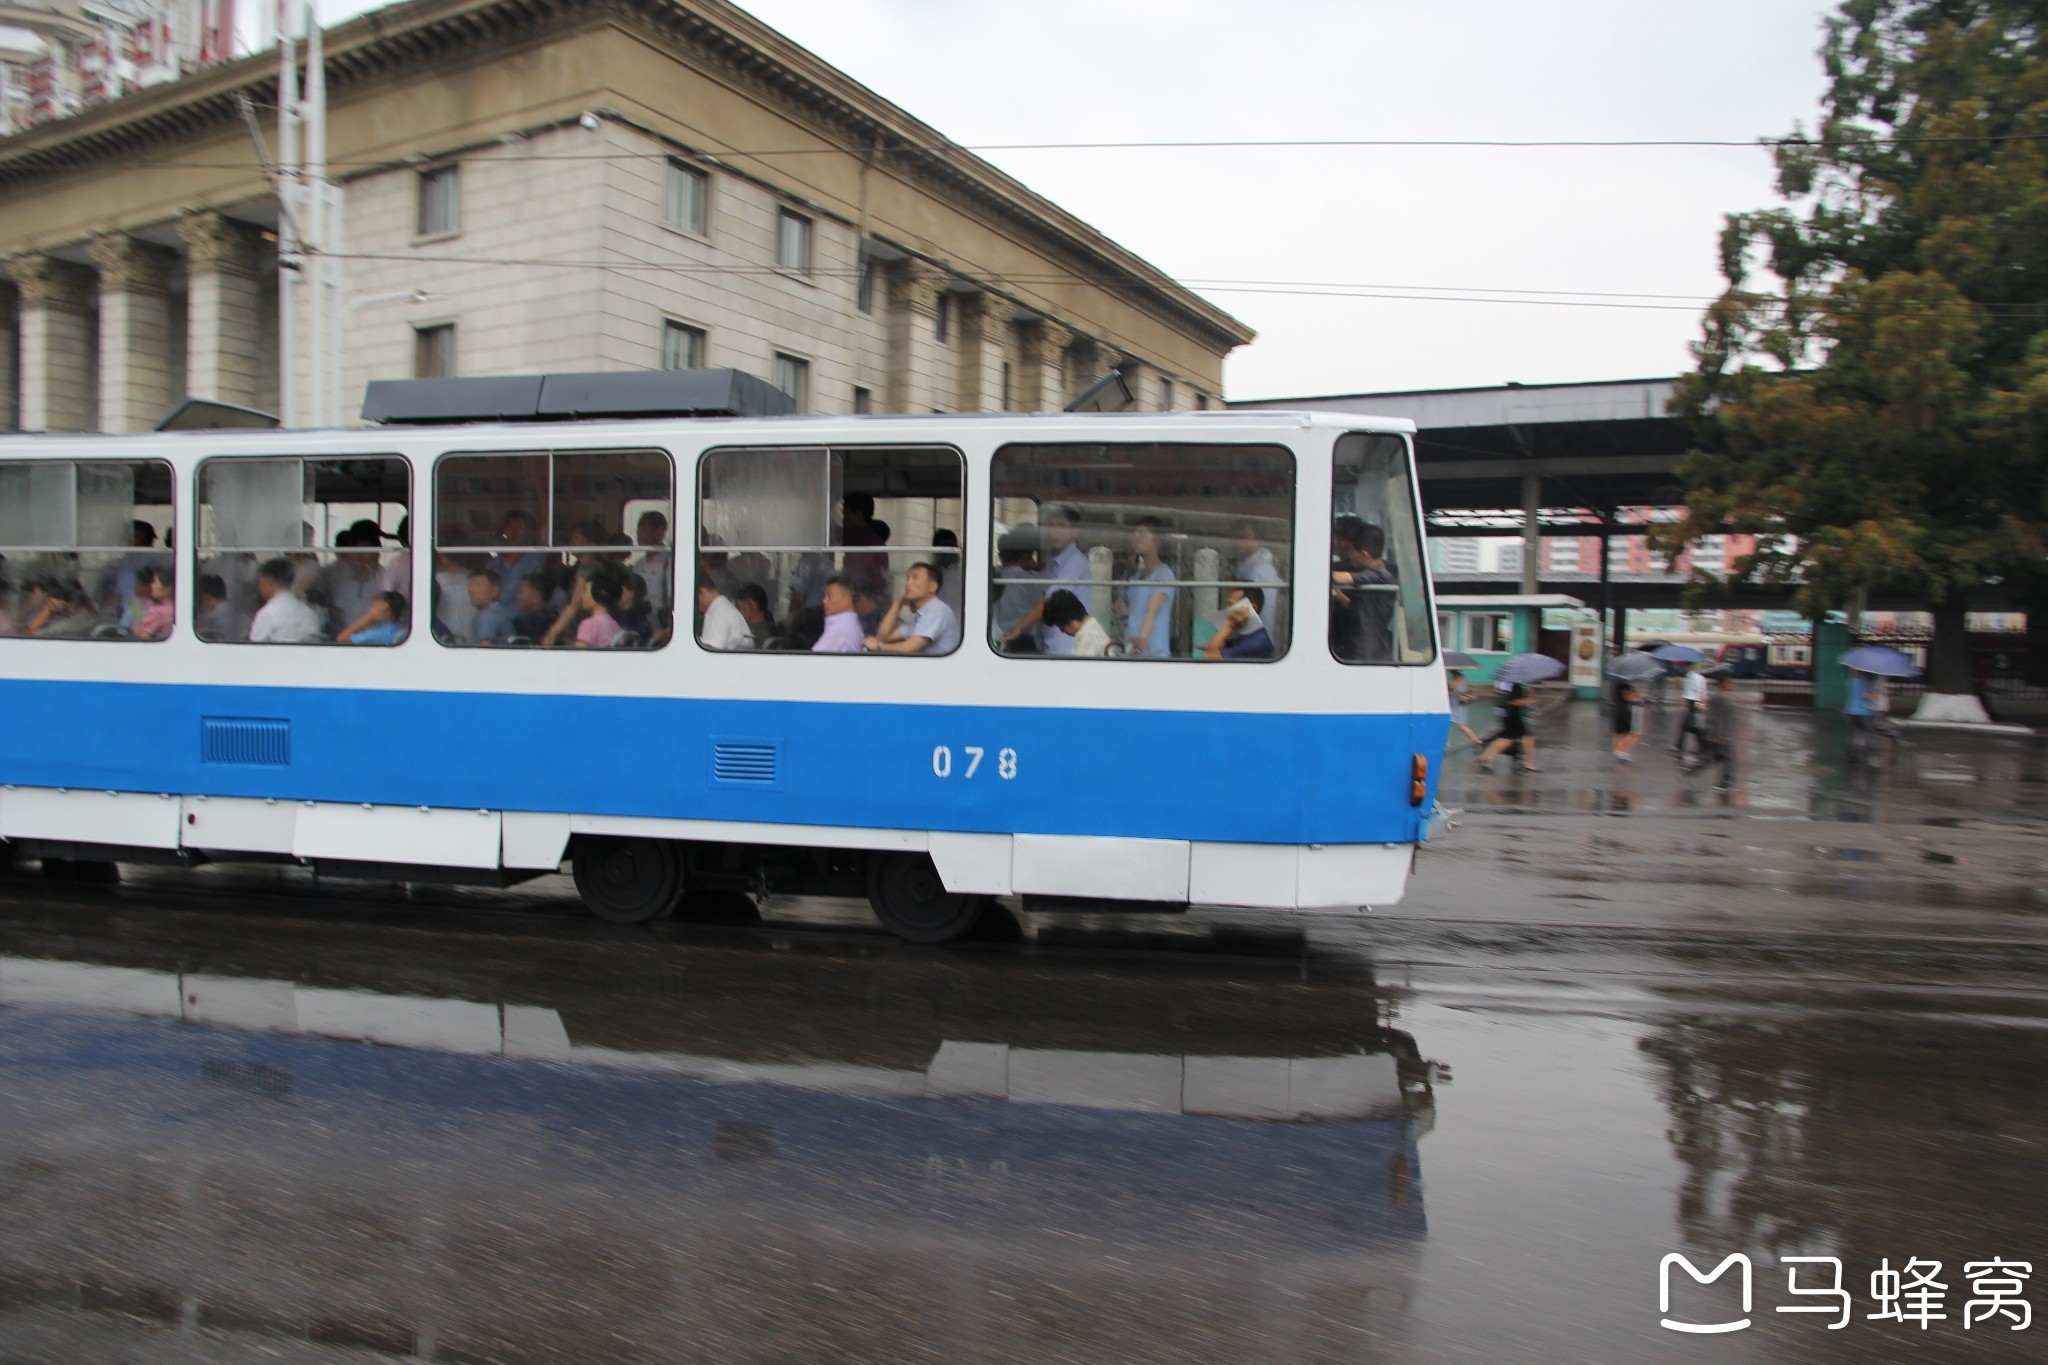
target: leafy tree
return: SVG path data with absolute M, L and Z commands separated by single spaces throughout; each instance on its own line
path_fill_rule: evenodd
M 1970 692 L 1964 597 L 1984 581 L 2039 574 L 2048 540 L 2048 0 L 1844 0 L 1820 48 L 1828 82 L 1821 127 L 1776 143 L 1778 188 L 1787 205 L 1728 217 L 1720 248 L 1727 290 L 1709 309 L 1674 408 L 1691 419 L 1700 446 L 1680 467 L 1690 492 L 1684 519 L 1659 530 L 1658 544 L 1670 554 L 1702 536 L 1728 531 L 1761 536 L 1759 550 L 1731 567 L 1738 580 L 1799 584 L 1798 603 L 1809 612 L 1842 605 L 1860 588 L 1908 593 L 1924 599 L 1936 618 L 1928 688 L 1941 694 Z M 1775 283 L 1753 283 L 1762 264 Z

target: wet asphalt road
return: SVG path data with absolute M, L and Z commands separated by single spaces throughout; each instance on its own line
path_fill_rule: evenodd
M 1844 767 L 1837 731 L 1803 717 L 1745 713 L 1738 781 L 1726 794 L 1646 748 L 1632 769 L 1606 759 L 1597 715 L 1581 707 L 1540 723 L 1542 774 L 1483 776 L 1454 756 L 1443 789 L 1461 824 L 1423 854 L 1405 904 L 1347 920 L 1233 911 L 1140 917 L 1022 912 L 983 941 L 940 950 L 894 943 L 853 903 L 705 904 L 654 930 L 611 930 L 578 914 L 565 878 L 498 893 L 327 882 L 273 869 L 131 870 L 118 888 L 0 876 L 0 1361 L 1344 1360 L 1501 1361 L 2048 1359 L 2048 1323 L 1964 1322 L 1967 1261 L 2026 1260 L 2048 1277 L 2048 891 L 2048 744 L 1927 733 L 1879 771 Z M 1753 1258 L 1752 1327 L 1710 1339 L 1659 1328 L 1659 1258 Z M 1872 1321 L 1871 1271 L 1939 1259 L 1944 1320 Z M 1784 1314 L 1787 1255 L 1839 1257 L 1855 1320 Z M 1701 1322 L 1734 1312 L 1727 1284 L 1674 1290 L 1673 1314 Z

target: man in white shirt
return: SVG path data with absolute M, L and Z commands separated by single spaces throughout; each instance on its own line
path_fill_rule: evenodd
M 636 525 L 636 541 L 642 552 L 635 566 L 648 585 L 648 608 L 657 612 L 668 605 L 673 571 L 673 556 L 666 545 L 669 524 L 666 515 L 659 511 L 649 510 L 640 515 Z
M 323 637 L 322 622 L 318 611 L 298 597 L 291 587 L 295 576 L 295 566 L 287 558 L 279 557 L 264 562 L 258 571 L 257 590 L 263 603 L 251 623 L 248 636 L 250 643 L 319 643 Z
M 1262 543 L 1256 524 L 1248 518 L 1239 522 L 1234 531 L 1235 548 L 1238 558 L 1234 572 L 1238 583 L 1262 585 L 1266 604 L 1263 618 L 1268 624 L 1269 633 L 1272 626 L 1285 621 L 1284 594 L 1278 585 L 1283 582 L 1273 551 Z
M 929 563 L 917 562 L 906 573 L 904 593 L 888 611 L 876 633 L 864 640 L 864 648 L 871 652 L 949 654 L 961 643 L 958 617 L 939 595 L 944 573 Z
M 1684 717 L 1673 745 L 1673 751 L 1682 756 L 1685 748 L 1685 739 L 1689 733 L 1697 742 L 1700 757 L 1703 762 L 1707 749 L 1707 738 L 1701 724 L 1709 693 L 1708 681 L 1705 674 L 1693 667 L 1684 676 L 1682 686 Z
M 696 598 L 703 618 L 699 639 L 704 648 L 722 651 L 752 649 L 755 645 L 753 633 L 747 621 L 737 608 L 709 579 L 699 578 Z

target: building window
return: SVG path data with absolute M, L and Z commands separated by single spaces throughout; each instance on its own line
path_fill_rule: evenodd
M 1001 366 L 1000 410 L 1007 412 L 1011 409 L 1012 383 L 1012 368 L 1010 363 L 1006 361 Z
M 1428 663 L 1435 655 L 1434 620 L 1427 601 L 1427 567 L 1416 511 L 1408 446 L 1402 436 L 1355 432 L 1339 438 L 1334 452 L 1330 646 L 1334 658 L 1345 664 L 1382 665 Z
M 460 182 L 458 165 L 447 165 L 422 171 L 418 181 L 417 234 L 421 238 L 455 233 L 460 227 Z
M 266 457 L 208 459 L 199 468 L 193 579 L 196 630 L 202 639 L 219 643 L 399 645 L 427 614 L 414 611 L 413 557 L 410 551 L 410 466 L 397 456 L 332 458 Z
M 438 378 L 456 376 L 456 326 L 452 323 L 415 328 L 415 378 Z
M 13 610 L 12 625 L 0 628 L 0 635 L 48 639 L 162 640 L 169 637 L 173 624 L 174 579 L 171 552 L 165 548 L 174 519 L 171 467 L 160 461 L 50 461 L 0 463 L 0 567 L 13 582 L 15 595 L 0 581 L 0 622 Z
M 872 255 L 862 254 L 859 261 L 855 301 L 858 312 L 870 315 L 874 310 L 876 282 L 879 272 L 878 262 Z
M 665 647 L 674 622 L 673 461 L 661 450 L 527 451 L 444 456 L 435 469 L 434 580 L 436 637 L 443 645 L 631 650 Z
M 948 341 L 951 309 L 951 294 L 942 291 L 936 295 L 934 306 L 934 337 L 942 345 Z
M 806 410 L 807 402 L 809 364 L 805 360 L 785 354 L 776 354 L 774 361 L 771 382 L 795 401 L 797 412 Z
M 949 448 L 851 447 L 723 448 L 707 452 L 700 461 L 697 605 L 702 614 L 699 641 L 709 651 L 760 650 L 812 655 L 867 653 L 937 655 L 954 652 L 961 639 L 964 467 L 960 454 Z
M 855 415 L 868 415 L 872 410 L 872 393 L 867 387 L 855 386 L 852 393 L 852 410 Z
M 676 160 L 666 162 L 664 210 L 665 220 L 669 225 L 702 236 L 706 230 L 706 210 L 709 178 L 706 173 Z
M 804 274 L 810 274 L 812 257 L 812 223 L 810 219 L 784 208 L 779 214 L 776 264 L 783 269 Z
M 1512 635 L 1510 615 L 1504 612 L 1465 612 L 1462 618 L 1463 649 L 1473 652 L 1508 653 L 1512 651 Z
M 670 370 L 699 368 L 703 363 L 705 336 L 704 330 L 673 320 L 664 320 L 661 341 L 661 368 Z
M 1174 384 L 1170 378 L 1162 378 L 1159 383 L 1159 407 L 1162 412 L 1171 412 L 1174 408 Z
M 998 563 L 989 579 L 991 647 L 1004 656 L 1244 662 L 1272 661 L 1287 653 L 1294 541 L 1295 460 L 1285 447 L 1136 443 L 1006 445 L 997 452 L 989 472 L 993 520 L 1008 528 L 996 545 Z
M 1208 396 L 1206 393 L 1198 391 L 1195 396 L 1195 407 L 1197 411 L 1207 410 L 1209 406 Z

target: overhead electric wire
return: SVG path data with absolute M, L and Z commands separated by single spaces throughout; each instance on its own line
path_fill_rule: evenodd
M 988 143 L 898 142 L 871 147 L 813 146 L 808 147 L 700 149 L 685 154 L 716 159 L 845 156 L 867 159 L 877 155 L 958 151 L 976 154 L 1019 152 L 1410 149 L 1427 150 L 1543 150 L 1772 149 L 1790 147 L 1817 150 L 2048 141 L 2048 132 L 1849 137 L 1763 136 L 1747 139 L 1171 139 L 1111 141 L 1060 141 Z M 666 149 L 646 151 L 617 150 L 582 153 L 538 153 L 518 158 L 526 162 L 667 160 L 678 153 Z M 134 158 L 124 164 L 153 169 L 243 169 L 247 163 Z M 408 157 L 328 158 L 329 167 L 371 167 L 402 164 Z
M 1272 281 L 1219 281 L 1174 277 L 1173 286 L 1205 292 L 1290 297 L 1551 306 L 1632 310 L 1701 312 L 1721 296 L 1610 293 L 1601 291 L 1525 290 L 1484 287 L 1420 286 Z M 343 252 L 338 260 L 547 269 L 582 269 L 661 274 L 788 276 L 793 272 L 773 264 L 745 265 L 588 260 L 563 257 L 483 257 Z M 1013 288 L 1066 284 L 1151 286 L 1160 283 L 1129 275 L 1034 274 L 1006 275 L 991 273 L 981 276 L 988 284 Z M 1797 300 L 1802 311 L 1825 316 L 1852 315 L 1816 300 Z M 802 278 L 856 279 L 858 270 L 813 269 Z M 1748 301 L 1757 307 L 1786 307 L 1792 302 L 1780 296 L 1757 296 Z M 2048 311 L 1992 313 L 1995 317 L 2013 319 L 2048 318 Z M 1933 312 L 1883 313 L 1886 318 L 1953 317 L 1953 313 Z M 1691 302 L 1639 302 L 1630 300 L 1695 300 Z

